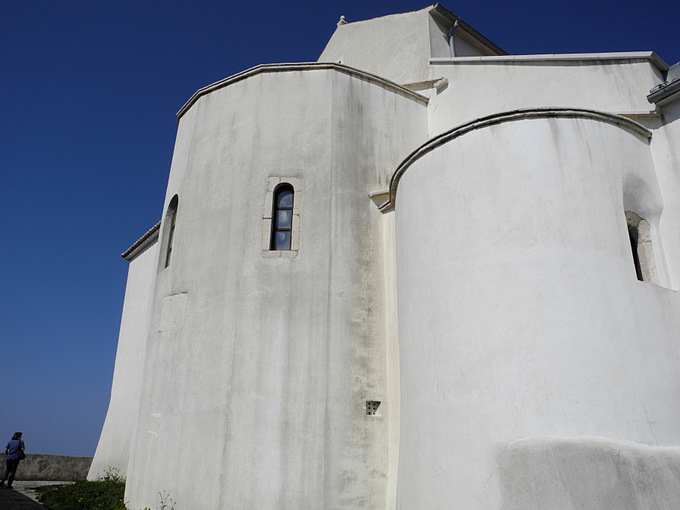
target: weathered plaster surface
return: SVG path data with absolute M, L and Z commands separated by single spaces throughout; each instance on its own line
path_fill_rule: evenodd
M 649 444 L 672 445 L 680 443 L 678 393 L 677 364 L 678 298 L 675 292 L 636 280 L 625 221 L 624 195 L 625 178 L 633 173 L 649 185 L 639 204 L 656 207 L 653 164 L 647 139 L 615 125 L 590 119 L 566 119 L 528 119 L 479 129 L 438 147 L 415 162 L 401 177 L 395 211 L 398 272 L 401 405 L 401 443 L 399 463 L 399 501 L 403 508 L 436 506 L 453 492 L 462 508 L 475 508 L 495 468 L 495 444 L 520 438 L 554 434 L 579 436 L 598 435 Z M 489 508 L 498 508 L 502 500 L 490 498 Z
M 628 442 L 586 437 L 543 437 L 516 441 L 510 444 L 498 453 L 498 471 L 504 503 L 502 510 L 570 510 L 574 509 L 661 510 L 672 510 L 680 507 L 680 448 L 650 446 Z
M 317 63 L 260 65 L 199 90 L 182 108 L 158 241 L 149 238 L 132 250 L 110 408 L 89 477 L 115 466 L 128 476 L 126 500 L 135 508 L 154 507 L 160 490 L 171 492 L 178 508 L 351 509 L 668 509 L 678 507 L 680 424 L 680 319 L 677 289 L 680 284 L 680 103 L 671 96 L 651 105 L 649 90 L 678 73 L 651 53 L 510 56 L 441 7 L 434 6 L 415 12 L 340 25 Z M 284 181 L 295 188 L 292 250 L 269 251 L 273 190 Z M 639 254 L 648 270 L 638 282 L 627 227 L 633 220 L 640 235 Z M 169 233 L 167 209 L 174 196 L 179 198 L 170 266 L 163 264 Z M 376 415 L 366 414 L 368 402 L 381 402 Z
M 116 468 L 123 477 L 127 473 L 131 444 L 134 427 L 130 425 L 135 423 L 137 419 L 142 388 L 144 361 L 152 300 L 152 292 L 158 256 L 158 245 L 155 242 L 130 262 L 117 350 L 109 408 L 89 474 L 90 478 L 96 479 L 104 475 L 110 468 Z
M 178 502 L 187 501 L 204 508 L 232 505 L 254 508 L 385 507 L 388 470 L 390 399 L 386 392 L 385 306 L 381 229 L 382 215 L 366 197 L 372 190 L 386 185 L 389 171 L 414 144 L 424 141 L 426 113 L 422 102 L 349 74 L 312 66 L 306 71 L 259 74 L 202 96 L 182 115 L 167 197 L 180 196 L 171 264 L 156 274 L 140 412 L 131 451 L 127 497 L 136 506 L 152 506 L 157 490 L 168 490 Z M 299 251 L 294 258 L 273 258 L 262 255 L 263 203 L 274 181 L 289 180 L 305 199 L 299 213 Z M 193 440 L 222 447 L 206 449 L 199 466 L 189 461 L 195 449 L 184 446 Z M 382 401 L 378 416 L 366 416 L 365 401 Z M 195 479 L 204 480 L 205 489 L 196 495 Z
M 635 59 L 630 62 L 585 59 L 581 61 L 567 60 L 556 54 L 553 59 L 547 56 L 544 61 L 524 60 L 520 57 L 483 57 L 477 60 L 461 58 L 437 63 L 430 67 L 430 79 L 447 78 L 448 86 L 444 92 L 432 95 L 430 99 L 430 135 L 434 136 L 459 124 L 491 114 L 518 109 L 542 106 L 591 109 L 613 113 L 646 112 L 653 110 L 646 100 L 646 93 L 659 81 L 660 73 L 653 61 L 646 58 Z
M 428 8 L 413 12 L 387 16 L 371 20 L 361 21 L 338 26 L 320 57 L 318 62 L 337 62 L 360 69 L 372 72 L 400 84 L 413 83 L 427 79 L 429 64 L 422 59 L 422 55 L 429 55 L 430 49 L 429 24 L 430 17 Z M 370 47 L 370 51 L 356 51 L 363 45 Z

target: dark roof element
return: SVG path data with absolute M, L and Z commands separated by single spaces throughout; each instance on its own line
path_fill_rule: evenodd
M 120 255 L 126 260 L 131 261 L 138 255 L 157 240 L 160 228 L 161 222 L 159 221 L 140 238 L 129 248 Z
M 443 16 L 453 21 L 458 21 L 458 27 L 464 30 L 487 47 L 499 55 L 508 55 L 508 53 L 480 33 L 459 17 L 438 3 L 433 5 L 433 9 Z
M 653 88 L 647 97 L 648 103 L 653 103 L 659 106 L 662 106 L 676 99 L 680 99 L 680 94 L 676 95 L 680 90 L 680 78 L 676 78 L 670 82 L 665 82 Z

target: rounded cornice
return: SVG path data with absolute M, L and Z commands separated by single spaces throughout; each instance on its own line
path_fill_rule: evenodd
M 256 66 L 202 88 L 195 92 L 176 115 L 178 122 L 185 113 L 197 102 L 199 98 L 214 91 L 260 74 L 267 73 L 297 72 L 327 70 L 339 72 L 364 79 L 426 104 L 428 103 L 428 98 L 382 77 L 338 63 L 285 63 L 281 64 L 265 64 Z
M 652 132 L 637 122 L 621 116 L 594 110 L 571 108 L 549 107 L 545 108 L 523 109 L 489 115 L 458 126 L 431 139 L 416 149 L 403 160 L 392 175 L 389 186 L 388 195 L 388 200 L 378 208 L 385 213 L 395 206 L 397 190 L 400 179 L 409 167 L 420 158 L 444 144 L 473 131 L 508 122 L 531 119 L 543 119 L 560 118 L 564 119 L 583 118 L 611 124 L 627 130 L 647 140 L 651 139 Z

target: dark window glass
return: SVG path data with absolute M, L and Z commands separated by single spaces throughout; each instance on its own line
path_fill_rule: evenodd
M 294 192 L 293 188 L 288 184 L 282 184 L 275 189 L 274 200 L 272 215 L 272 233 L 270 243 L 270 250 L 291 250 L 292 224 L 292 219 Z
M 276 232 L 274 243 L 274 250 L 290 250 L 291 242 L 291 232 L 281 231 Z
M 628 228 L 630 242 L 634 265 L 636 272 L 637 279 L 640 281 L 644 281 L 640 261 L 638 250 L 638 230 L 636 227 L 629 225 Z
M 277 216 L 276 220 L 278 229 L 287 228 L 291 228 L 292 224 L 292 210 L 280 210 L 277 212 Z
M 293 193 L 292 189 L 285 189 L 277 195 L 277 204 L 278 208 L 292 208 L 293 204 Z
M 178 199 L 176 195 L 171 201 L 168 210 L 166 221 L 169 222 L 169 226 L 167 228 L 167 237 L 165 255 L 165 261 L 164 266 L 166 269 L 169 265 L 173 248 L 173 240 L 175 232 Z

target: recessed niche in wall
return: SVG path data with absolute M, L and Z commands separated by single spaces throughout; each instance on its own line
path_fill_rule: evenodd
M 366 401 L 366 415 L 372 416 L 377 414 L 379 406 L 380 406 L 381 402 L 379 401 Z

